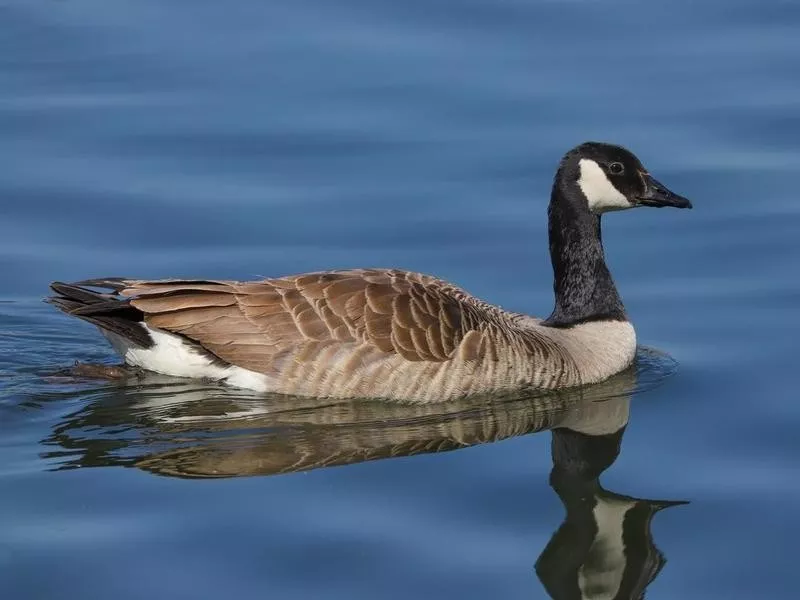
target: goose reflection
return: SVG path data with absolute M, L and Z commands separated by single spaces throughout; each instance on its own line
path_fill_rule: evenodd
M 646 587 L 653 581 L 665 564 L 665 557 L 654 545 L 650 529 L 651 520 L 658 510 L 685 503 L 684 501 L 652 500 L 632 497 L 605 490 L 599 482 L 599 475 L 613 464 L 619 454 L 624 425 L 614 432 L 603 434 L 581 431 L 579 423 L 573 428 L 557 428 L 552 431 L 552 452 L 553 466 L 549 482 L 560 498 L 566 510 L 565 520 L 552 537 L 536 563 L 536 572 L 552 599 L 642 599 Z
M 552 598 L 640 598 L 666 562 L 651 540 L 650 523 L 655 512 L 682 502 L 640 499 L 604 490 L 598 478 L 616 460 L 628 421 L 631 396 L 662 381 L 675 367 L 666 356 L 640 349 L 635 366 L 599 385 L 547 394 L 529 392 L 428 405 L 402 405 L 366 400 L 332 402 L 323 406 L 308 399 L 233 395 L 228 388 L 154 379 L 95 391 L 95 399 L 58 425 L 44 443 L 54 449 L 44 454 L 60 469 L 114 465 L 136 467 L 159 475 L 187 478 L 210 478 L 281 474 L 392 457 L 445 451 L 551 429 L 553 466 L 549 482 L 566 508 L 566 516 L 536 562 L 537 575 Z

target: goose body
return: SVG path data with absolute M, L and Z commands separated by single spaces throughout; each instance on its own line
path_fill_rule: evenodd
M 553 313 L 545 320 L 507 311 L 478 299 L 456 286 L 431 276 L 398 270 L 365 269 L 311 273 L 251 282 L 105 279 L 50 286 L 57 293 L 48 300 L 63 311 L 97 325 L 128 364 L 168 375 L 218 380 L 257 391 L 320 397 L 372 397 L 434 403 L 478 393 L 523 388 L 557 389 L 602 381 L 632 364 L 637 340 L 605 263 L 600 234 L 600 214 L 644 204 L 689 207 L 690 203 L 652 179 L 631 152 L 609 144 L 585 143 L 566 154 L 557 171 L 549 209 L 549 235 L 556 301 Z

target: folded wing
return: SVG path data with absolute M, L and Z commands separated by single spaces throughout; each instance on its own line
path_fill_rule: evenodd
M 293 360 L 303 361 L 305 357 L 316 357 L 328 347 L 350 344 L 399 355 L 410 361 L 446 361 L 458 351 L 463 359 L 478 355 L 484 336 L 481 331 L 490 320 L 492 310 L 454 286 L 428 276 L 400 271 L 375 269 L 316 273 L 252 282 L 210 281 L 125 281 L 119 293 L 130 299 L 130 304 L 143 313 L 145 324 L 187 337 L 226 362 L 261 373 L 273 374 L 279 357 L 291 355 Z

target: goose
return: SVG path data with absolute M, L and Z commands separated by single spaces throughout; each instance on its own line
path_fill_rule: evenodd
M 655 180 L 632 152 L 618 145 L 586 141 L 566 153 L 557 167 L 548 210 L 550 254 L 554 276 L 555 307 L 545 320 L 505 310 L 475 297 L 455 285 L 429 275 L 394 269 L 369 268 L 308 273 L 253 281 L 101 278 L 70 283 L 52 282 L 53 295 L 45 300 L 64 312 L 98 326 L 127 366 L 177 377 L 209 379 L 258 392 L 341 399 L 364 397 L 426 403 L 521 388 L 552 390 L 601 382 L 628 367 L 634 359 L 637 338 L 605 261 L 601 235 L 601 215 L 640 206 L 690 208 L 692 203 Z

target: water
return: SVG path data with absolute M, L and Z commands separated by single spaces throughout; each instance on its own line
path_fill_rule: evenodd
M 795 598 L 795 542 L 800 534 L 796 389 L 800 246 L 796 181 L 800 166 L 800 88 L 797 84 L 800 8 L 793 2 L 581 2 L 440 0 L 261 3 L 6 0 L 0 6 L 0 585 L 2 598 L 274 597 L 279 598 L 526 598 L 575 598 L 580 589 L 627 597 L 647 583 L 647 598 Z M 96 331 L 41 304 L 48 282 L 106 275 L 248 278 L 327 268 L 394 266 L 437 274 L 507 308 L 544 316 L 552 306 L 544 213 L 555 163 L 567 148 L 587 138 L 614 141 L 633 148 L 657 178 L 694 201 L 695 211 L 643 210 L 606 217 L 603 231 L 609 263 L 643 345 L 637 369 L 597 390 L 551 398 L 507 398 L 477 405 L 414 409 L 349 403 L 323 407 L 273 405 L 214 386 L 148 380 L 129 384 L 76 381 L 58 375 L 72 360 L 113 360 Z M 628 563 L 620 580 L 618 534 L 623 513 Z

